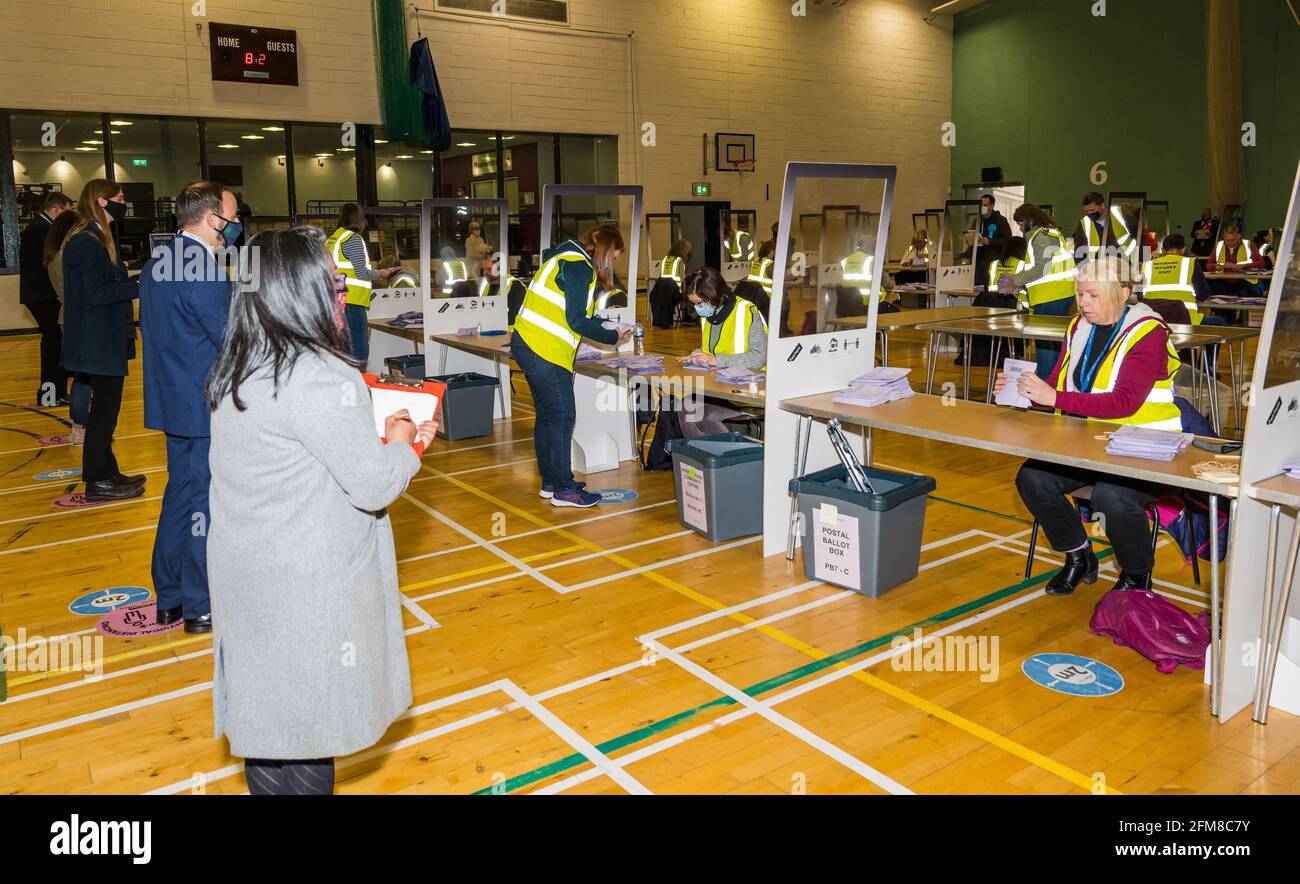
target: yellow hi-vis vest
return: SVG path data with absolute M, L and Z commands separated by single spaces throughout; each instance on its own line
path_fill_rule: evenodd
M 1130 232 L 1123 218 L 1122 210 L 1117 206 L 1113 206 L 1110 211 L 1111 217 L 1111 229 L 1115 237 L 1115 244 L 1123 251 L 1124 255 L 1131 260 L 1134 256 L 1138 247 L 1138 241 Z
M 710 355 L 725 354 L 741 354 L 747 352 L 749 331 L 755 317 L 766 328 L 766 322 L 753 303 L 737 295 L 733 308 L 723 322 L 716 348 L 710 347 L 710 321 L 701 317 L 702 349 Z
M 999 283 L 1003 275 L 1009 275 L 1013 278 L 1024 269 L 1024 261 L 1018 258 L 1011 257 L 995 262 L 991 262 L 989 280 L 986 288 L 988 292 L 995 293 L 1000 292 Z M 1021 305 L 1028 305 L 1027 294 L 1017 286 L 1015 293 Z
M 479 282 L 478 295 L 481 298 L 493 297 L 492 289 L 494 285 L 488 277 L 482 277 Z M 498 280 L 496 287 L 496 294 L 505 294 L 516 280 L 513 276 L 508 275 Z
M 1232 258 L 1225 257 L 1226 247 L 1225 241 L 1221 240 L 1217 243 L 1214 255 L 1214 261 L 1216 265 L 1227 263 L 1232 263 L 1240 265 L 1244 265 L 1250 263 L 1250 252 L 1245 240 L 1243 238 L 1239 243 Z
M 728 254 L 732 262 L 753 261 L 755 254 L 752 238 L 748 232 L 741 230 L 733 231 L 727 243 Z
M 667 278 L 672 280 L 680 285 L 684 276 L 684 263 L 680 257 L 672 256 L 666 256 L 659 261 L 659 278 Z
M 1164 376 L 1157 380 L 1144 402 L 1134 414 L 1124 418 L 1108 419 L 1103 422 L 1180 432 L 1182 428 L 1181 414 L 1174 400 L 1173 379 L 1182 364 L 1170 341 L 1166 338 L 1167 371 Z M 1112 393 L 1126 355 L 1142 339 L 1165 328 L 1159 318 L 1153 315 L 1138 318 L 1122 331 L 1118 341 L 1108 350 L 1097 370 L 1090 393 Z M 1063 345 L 1064 353 L 1056 386 L 1057 391 L 1077 392 L 1073 380 L 1076 354 L 1081 357 L 1087 346 L 1087 336 L 1080 327 L 1081 316 L 1076 314 L 1069 324 Z
M 586 316 L 594 316 L 595 306 L 596 276 L 590 259 L 583 251 L 564 251 L 551 257 L 542 264 L 529 285 L 516 318 L 514 329 L 536 354 L 547 361 L 572 371 L 580 338 L 568 325 L 566 317 L 566 298 L 557 278 L 561 267 L 565 262 L 583 263 L 592 268 L 592 277 L 586 297 Z
M 1036 278 L 1024 282 L 1028 304 L 1032 307 L 1042 304 L 1074 297 L 1077 272 L 1072 247 L 1057 229 L 1035 228 L 1026 239 L 1026 258 L 1021 270 L 1022 274 L 1038 269 L 1039 256 L 1035 252 L 1036 240 L 1041 236 L 1055 239 L 1055 250 L 1051 252 L 1051 243 L 1046 254 L 1050 256 L 1048 264 Z
M 468 280 L 468 269 L 465 261 L 458 258 L 447 261 L 443 260 L 438 274 L 443 277 L 442 286 L 442 294 L 450 295 L 456 283 Z
M 773 279 L 772 275 L 773 261 L 768 258 L 756 258 L 751 263 L 747 280 L 759 284 L 766 295 L 770 298 L 773 290 Z
M 1080 223 L 1085 233 L 1087 245 L 1087 258 L 1090 262 L 1096 260 L 1099 251 L 1101 246 L 1101 233 L 1100 226 L 1096 223 L 1088 216 L 1084 215 L 1081 219 Z
M 334 260 L 337 270 L 345 276 L 347 289 L 346 302 L 368 309 L 370 305 L 372 284 L 370 280 L 359 279 L 356 274 L 356 269 L 343 253 L 342 248 L 343 242 L 354 236 L 360 236 L 354 231 L 340 227 L 326 240 L 326 247 Z M 368 253 L 365 269 L 369 269 Z
M 1142 276 L 1145 281 L 1142 293 L 1144 300 L 1159 299 L 1181 300 L 1185 303 L 1193 325 L 1201 324 L 1203 317 L 1199 311 L 1192 282 L 1195 258 L 1173 254 L 1167 254 L 1146 262 L 1142 266 Z
M 608 308 L 611 301 L 618 296 L 622 296 L 625 302 L 627 301 L 626 293 L 621 289 L 616 288 L 609 290 L 603 290 L 596 296 L 594 310 L 604 310 Z
M 872 273 L 874 257 L 858 249 L 841 260 L 841 265 L 844 284 L 858 288 L 865 304 L 871 295 L 869 290 Z M 884 296 L 883 288 L 877 291 L 877 299 L 883 302 Z

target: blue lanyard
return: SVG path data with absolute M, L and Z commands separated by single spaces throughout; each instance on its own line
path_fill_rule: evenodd
M 1094 324 L 1091 329 L 1089 336 L 1080 360 L 1080 392 L 1089 392 L 1101 365 L 1123 327 L 1124 320 L 1129 308 L 1126 306 L 1124 311 L 1112 330 L 1103 350 L 1096 357 L 1095 362 L 1090 363 L 1089 357 L 1092 352 L 1092 346 L 1097 328 Z

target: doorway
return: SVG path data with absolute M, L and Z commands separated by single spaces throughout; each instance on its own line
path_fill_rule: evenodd
M 670 211 L 681 218 L 681 236 L 693 245 L 691 255 L 684 266 L 687 273 L 706 265 L 721 270 L 722 266 L 722 240 L 723 218 L 731 211 L 730 201 L 693 201 L 672 201 Z

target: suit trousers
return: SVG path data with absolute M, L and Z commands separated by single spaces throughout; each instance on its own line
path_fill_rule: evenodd
M 207 574 L 206 543 L 210 518 L 209 507 L 210 468 L 209 463 L 210 437 L 187 437 L 168 434 L 166 440 L 168 479 L 162 502 L 153 549 L 152 576 L 159 609 L 182 608 L 185 619 L 198 618 L 211 612 Z

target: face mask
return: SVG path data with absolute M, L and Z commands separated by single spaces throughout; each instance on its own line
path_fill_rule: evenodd
M 988 217 L 991 213 L 991 208 L 987 206 L 981 206 L 980 213 L 982 217 Z
M 231 221 L 226 224 L 222 231 L 223 238 L 227 246 L 233 246 L 243 232 L 243 225 L 236 221 Z
M 125 203 L 110 201 L 106 202 L 105 210 L 115 226 L 120 226 L 126 215 L 127 211 L 127 207 Z
M 695 305 L 695 310 L 698 317 L 706 319 L 714 315 L 715 310 L 710 304 L 703 302 L 699 304 Z
M 1091 220 L 1095 222 L 1099 222 L 1102 216 L 1102 212 L 1099 210 L 1091 210 L 1086 213 Z

